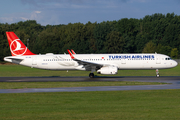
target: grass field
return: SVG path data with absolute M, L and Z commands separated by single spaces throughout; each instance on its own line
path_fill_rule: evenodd
M 59 120 L 80 120 L 78 119 L 87 120 L 135 120 L 140 120 L 138 119 L 145 120 L 176 120 L 180 119 L 180 113 L 179 115 L 180 107 L 180 90 L 149 90 L 141 91 L 115 91 L 93 92 L 79 92 L 45 93 L 31 93 L 9 94 L 0 94 L 1 98 L 0 99 L 0 119 L 3 120 L 13 119 L 18 120 L 24 119 L 27 120 L 36 120 L 34 119 L 42 120 L 46 119 Z
M 89 76 L 89 71 L 56 71 L 44 70 L 33 68 L 23 66 L 19 65 L 0 65 L 0 77 L 6 77 L 23 76 Z M 102 75 L 94 73 L 96 74 L 94 75 L 101 76 L 155 76 L 156 74 L 155 70 L 120 70 L 119 69 L 118 74 L 114 75 Z M 180 65 L 179 65 L 174 68 L 170 69 L 165 69 L 159 70 L 161 76 L 180 76 Z
M 151 82 L 142 82 L 126 81 L 119 81 L 105 82 L 93 81 L 91 82 L 0 82 L 0 89 L 15 89 L 32 88 L 51 88 L 68 87 L 81 87 L 98 86 L 121 86 L 138 85 L 156 85 L 165 84 L 167 83 Z

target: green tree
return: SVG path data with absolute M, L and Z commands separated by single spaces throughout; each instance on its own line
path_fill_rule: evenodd
M 107 52 L 105 48 L 105 41 L 106 43 L 108 33 L 110 33 L 112 29 L 111 28 L 111 24 L 108 22 L 103 21 L 102 23 L 96 24 L 95 29 L 94 27 L 94 31 L 93 35 L 94 33 L 94 38 L 96 42 L 95 44 L 96 46 L 96 53 L 106 53 Z
M 164 54 L 170 56 L 171 52 L 171 49 L 173 49 L 169 46 L 161 46 L 159 49 L 159 53 Z
M 172 58 L 176 58 L 176 60 L 178 56 L 178 52 L 177 48 L 173 48 L 171 51 L 171 56 Z
M 105 44 L 106 44 L 106 48 L 108 53 L 122 53 L 123 51 L 124 41 L 123 37 L 120 37 L 121 35 L 119 32 L 113 31 L 107 35 L 107 40 Z
M 156 52 L 156 48 L 155 44 L 151 41 L 147 43 L 144 48 L 142 52 L 143 53 L 152 53 Z

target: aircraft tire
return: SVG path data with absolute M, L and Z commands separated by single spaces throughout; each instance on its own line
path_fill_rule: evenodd
M 94 78 L 94 73 L 90 73 L 89 76 L 90 78 Z
M 158 78 L 161 76 L 159 74 L 155 76 Z

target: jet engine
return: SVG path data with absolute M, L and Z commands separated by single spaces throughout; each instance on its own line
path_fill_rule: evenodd
M 118 68 L 113 66 L 108 66 L 104 67 L 100 68 L 102 69 L 97 70 L 97 73 L 100 74 L 117 74 L 118 70 Z

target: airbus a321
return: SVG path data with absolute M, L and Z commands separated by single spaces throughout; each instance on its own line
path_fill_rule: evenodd
M 16 35 L 14 32 L 6 32 L 7 37 L 9 44 L 10 49 L 12 56 L 5 57 L 4 59 L 5 61 L 14 63 L 35 68 L 51 70 L 80 70 L 91 71 L 89 75 L 90 79 L 94 77 L 94 73 L 96 70 L 98 74 L 117 74 L 118 70 L 129 69 L 137 69 L 135 70 L 141 69 L 145 70 L 148 69 L 152 69 L 156 70 L 156 76 L 159 77 L 159 73 L 158 69 L 163 69 L 172 68 L 176 66 L 177 66 L 177 62 L 166 55 L 154 53 L 155 54 L 77 54 L 72 50 L 68 50 L 69 55 L 63 54 L 57 54 L 49 53 L 42 55 L 35 54 L 30 51 L 22 42 Z

